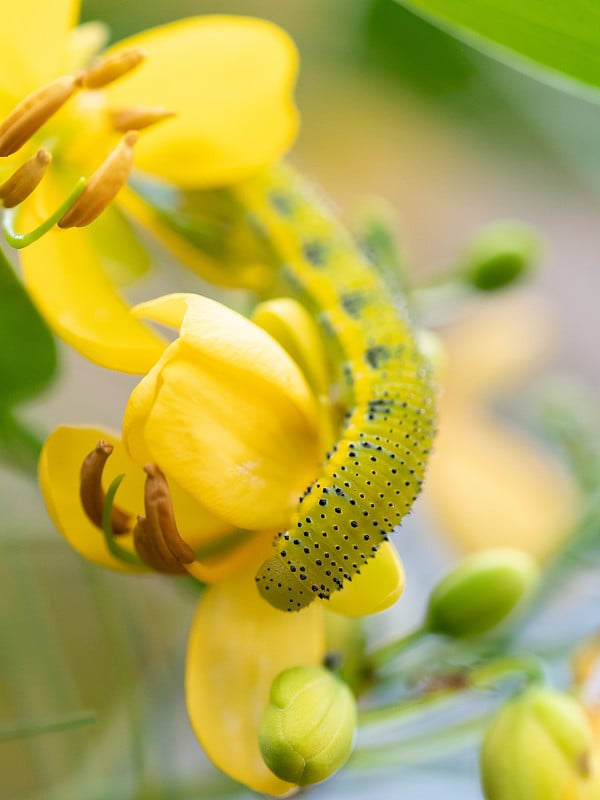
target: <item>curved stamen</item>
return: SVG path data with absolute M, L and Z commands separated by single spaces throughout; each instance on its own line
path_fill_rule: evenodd
M 157 571 L 170 574 L 182 574 L 186 572 L 185 565 L 195 562 L 195 553 L 180 536 L 176 525 L 170 492 L 165 476 L 157 466 L 152 464 L 144 468 L 147 475 L 145 486 L 144 500 L 146 517 L 139 517 L 134 532 L 134 545 L 137 553 L 147 564 Z
M 86 179 L 81 177 L 73 190 L 63 203 L 57 208 L 55 212 L 36 228 L 27 233 L 17 233 L 14 228 L 15 215 L 16 209 L 11 208 L 5 210 L 2 220 L 2 228 L 5 238 L 9 245 L 16 249 L 21 249 L 32 244 L 51 229 L 65 214 L 68 211 L 84 190 L 86 183 Z
M 153 526 L 149 524 L 146 518 L 139 516 L 133 532 L 135 549 L 140 558 L 155 571 L 167 574 L 185 574 L 186 570 L 167 548 L 160 532 Z
M 102 528 L 102 518 L 105 499 L 105 495 L 102 485 L 102 475 L 107 460 L 113 451 L 113 446 L 105 441 L 100 440 L 93 451 L 84 460 L 81 468 L 80 479 L 80 497 L 82 505 L 88 517 L 98 528 Z M 112 529 L 114 534 L 126 533 L 130 529 L 131 517 L 119 508 L 113 505 L 111 519 Z
M 58 222 L 60 228 L 83 227 L 94 221 L 110 203 L 128 179 L 133 165 L 134 146 L 139 136 L 136 131 L 129 131 L 90 178 L 81 194 L 70 208 Z
M 130 130 L 142 130 L 163 120 L 175 116 L 175 112 L 162 107 L 132 107 L 130 108 L 118 109 L 110 112 L 111 119 L 113 127 L 118 131 L 124 133 Z
M 40 182 L 52 160 L 51 154 L 46 149 L 40 149 L 34 156 L 22 165 L 0 186 L 0 197 L 5 208 L 11 208 L 19 204 L 31 194 Z
M 81 86 L 81 76 L 63 76 L 36 90 L 27 96 L 17 105 L 0 126 L 0 156 L 4 157 L 12 154 L 21 148 L 62 106 Z
M 123 76 L 135 68 L 145 59 L 146 55 L 145 51 L 140 48 L 129 48 L 99 60 L 83 73 L 82 78 L 83 86 L 88 89 L 99 89 Z

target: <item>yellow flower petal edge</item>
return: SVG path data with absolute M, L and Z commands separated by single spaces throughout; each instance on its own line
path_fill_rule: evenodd
M 85 456 L 93 450 L 99 440 L 103 439 L 113 445 L 114 451 L 108 460 L 105 472 L 104 489 L 118 474 L 127 474 L 117 494 L 116 505 L 133 515 L 143 507 L 143 494 L 144 474 L 130 461 L 117 435 L 103 429 L 61 426 L 52 432 L 44 444 L 39 464 L 39 480 L 42 494 L 52 521 L 72 547 L 87 559 L 104 567 L 119 571 L 140 572 L 139 568 L 128 566 L 113 557 L 106 547 L 102 532 L 89 520 L 82 507 L 79 493 L 81 464 Z M 132 534 L 121 534 L 119 544 L 134 553 Z
M 288 398 L 309 421 L 315 418 L 315 403 L 302 372 L 281 346 L 267 333 L 240 314 L 210 298 L 190 293 L 172 293 L 135 306 L 132 314 L 174 328 L 179 328 L 181 340 L 191 347 L 199 359 L 209 359 L 217 362 L 226 360 L 228 367 L 239 369 L 242 376 L 245 371 L 250 379 L 259 379 Z
M 362 567 L 359 575 L 353 576 L 352 581 L 345 585 L 343 591 L 333 593 L 329 599 L 323 603 L 325 609 L 352 617 L 360 617 L 381 612 L 393 605 L 403 593 L 405 585 L 405 575 L 402 562 L 393 545 L 389 542 L 384 542 L 373 559 L 366 565 Z
M 267 704 L 272 681 L 283 670 L 291 666 L 320 664 L 325 654 L 323 610 L 316 604 L 292 616 L 276 610 L 259 596 L 254 581 L 255 567 L 232 580 L 222 582 L 208 588 L 201 600 L 192 625 L 188 647 L 186 670 L 186 700 L 192 728 L 208 756 L 222 771 L 258 792 L 276 796 L 286 795 L 294 787 L 274 776 L 263 762 L 258 745 L 258 723 Z
M 290 146 L 296 134 L 298 119 L 291 97 L 297 71 L 298 56 L 294 44 L 284 31 L 270 22 L 246 17 L 207 16 L 182 20 L 150 30 L 122 41 L 108 53 L 131 47 L 140 47 L 149 55 L 144 66 L 107 88 L 110 105 L 114 108 L 134 106 L 166 106 L 177 115 L 155 128 L 150 135 L 142 137 L 136 148 L 136 165 L 140 170 L 165 179 L 181 187 L 199 188 L 235 183 L 280 157 Z
M 53 330 L 65 341 L 90 360 L 104 367 L 136 374 L 147 372 L 161 356 L 166 344 L 160 336 L 131 315 L 129 307 L 118 293 L 103 268 L 101 257 L 115 257 L 115 247 L 103 246 L 99 253 L 94 245 L 96 234 L 85 228 L 65 230 L 53 229 L 35 243 L 21 251 L 20 258 L 25 283 L 34 302 Z M 19 217 L 19 227 L 25 230 L 32 230 L 43 220 L 47 208 L 57 208 L 65 194 L 61 180 L 51 180 L 48 175 L 29 202 L 25 204 Z M 139 255 L 137 246 L 128 240 L 127 253 L 133 257 Z M 106 232 L 111 219 L 100 224 Z

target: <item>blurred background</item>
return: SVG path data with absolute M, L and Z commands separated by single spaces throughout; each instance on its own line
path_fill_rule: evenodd
M 114 39 L 183 16 L 208 13 L 247 14 L 271 19 L 284 27 L 297 42 L 302 59 L 297 98 L 304 122 L 291 159 L 332 197 L 349 224 L 369 196 L 383 197 L 393 208 L 402 247 L 416 281 L 424 282 L 456 263 L 467 242 L 482 225 L 497 219 L 520 219 L 540 230 L 544 254 L 527 290 L 544 306 L 553 346 L 544 350 L 547 372 L 574 375 L 592 398 L 600 391 L 598 298 L 600 294 L 600 106 L 576 94 L 568 95 L 491 60 L 418 19 L 391 0 L 173 0 L 168 4 L 150 0 L 83 0 L 82 20 L 101 19 L 110 25 Z M 82 562 L 52 529 L 32 478 L 0 466 L 0 648 L 0 720 L 48 719 L 85 710 L 97 713 L 97 722 L 74 730 L 0 744 L 0 795 L 7 800 L 119 800 L 123 798 L 207 798 L 252 796 L 219 775 L 203 757 L 188 726 L 181 687 L 186 636 L 195 601 L 158 579 L 136 580 L 106 574 Z M 61 348 L 61 377 L 47 393 L 23 410 L 28 420 L 42 433 L 62 422 L 97 422 L 118 427 L 131 383 L 127 377 L 111 375 Z M 349 770 L 310 794 L 315 798 L 360 798 L 397 796 L 399 789 L 418 799 L 444 797 L 479 800 L 475 750 L 453 760 L 413 766 L 403 765 L 374 772 Z M 382 637 L 391 625 L 408 626 L 418 615 L 424 592 L 453 548 L 437 536 L 430 518 L 420 506 L 406 525 L 404 551 L 410 587 L 402 609 L 374 620 L 371 636 Z M 172 270 L 139 290 L 145 295 L 193 287 L 188 273 Z M 598 598 L 584 579 L 578 585 L 586 603 Z M 196 75 L 199 100 L 209 75 Z M 593 628 L 594 617 L 582 617 L 581 630 Z M 143 791 L 138 780 L 141 769 L 146 777 Z

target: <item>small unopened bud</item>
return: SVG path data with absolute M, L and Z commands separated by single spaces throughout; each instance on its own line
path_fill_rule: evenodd
M 37 154 L 19 167 L 0 187 L 0 198 L 5 208 L 12 208 L 20 203 L 30 195 L 40 182 L 52 160 L 51 154 L 46 149 L 40 149 Z
M 274 681 L 271 688 L 270 702 L 263 715 L 259 731 L 259 744 L 264 761 L 274 774 L 284 780 L 303 786 L 321 781 L 331 776 L 345 763 L 351 753 L 357 721 L 355 698 L 350 689 L 329 671 L 320 667 L 295 667 L 283 671 Z
M 537 578 L 538 568 L 532 557 L 520 550 L 504 548 L 484 551 L 468 557 L 438 583 L 430 595 L 425 625 L 429 631 L 459 638 L 480 635 L 490 630 L 506 618 L 533 586 Z
M 568 695 L 548 688 L 533 687 L 508 702 L 493 720 L 484 737 L 481 755 L 481 775 L 486 800 L 595 800 L 600 796 L 600 775 L 592 768 L 593 733 L 582 705 Z
M 64 76 L 57 79 L 26 96 L 13 110 L 0 126 L 0 156 L 4 157 L 12 154 L 21 148 L 59 109 L 74 93 L 81 85 L 80 77 L 74 76 Z
M 84 189 L 72 206 L 57 223 L 60 228 L 83 227 L 94 221 L 107 207 L 128 179 L 133 165 L 134 146 L 138 137 L 136 132 L 130 131 L 123 138 L 87 182 Z
M 176 113 L 162 107 L 131 107 L 111 111 L 111 118 L 113 126 L 116 130 L 124 133 L 131 130 L 139 131 L 171 117 L 175 116 Z
M 146 55 L 142 49 L 136 48 L 129 48 L 104 58 L 100 60 L 83 73 L 82 77 L 83 87 L 90 89 L 98 89 L 116 80 L 129 72 L 139 65 L 145 59 Z
M 464 281 L 480 291 L 491 291 L 505 287 L 521 278 L 531 267 L 539 252 L 539 241 L 534 231 L 525 225 L 514 222 L 507 221 L 493 224 L 483 229 L 472 241 L 464 257 Z

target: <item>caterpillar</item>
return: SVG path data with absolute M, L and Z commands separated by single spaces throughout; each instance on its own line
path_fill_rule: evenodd
M 255 579 L 260 593 L 271 605 L 286 611 L 300 610 L 317 598 L 326 599 L 359 572 L 409 511 L 420 489 L 434 430 L 434 395 L 429 371 L 412 334 L 405 309 L 399 309 L 375 269 L 325 203 L 288 165 L 273 168 L 239 188 L 242 203 L 251 211 L 254 227 L 262 232 L 277 263 L 279 280 L 315 317 L 327 343 L 336 353 L 349 401 L 349 410 L 337 442 L 327 455 L 318 475 L 300 499 L 288 529 L 276 535 L 272 554 L 259 569 Z

